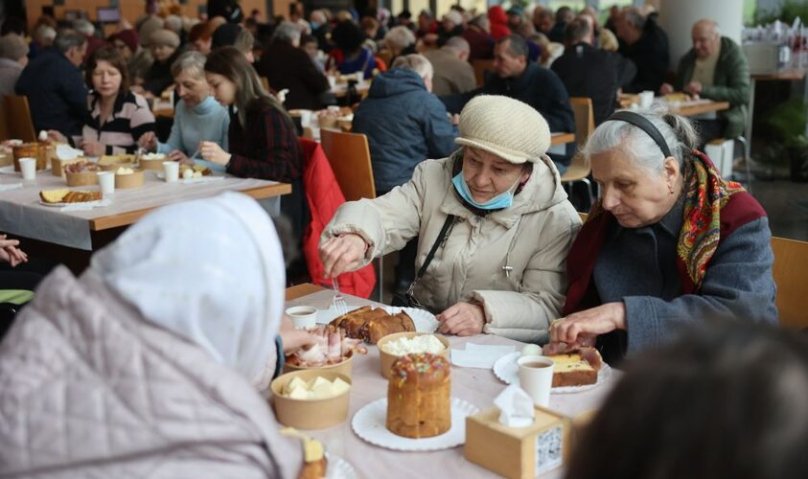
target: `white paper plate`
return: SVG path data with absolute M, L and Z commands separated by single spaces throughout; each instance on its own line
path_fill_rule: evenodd
M 46 202 L 39 198 L 39 204 L 50 207 L 62 207 L 75 206 L 79 209 L 99 207 L 107 206 L 111 203 L 109 201 L 99 200 L 90 201 L 84 202 L 77 202 L 65 203 L 67 202 L 50 203 Z
M 465 443 L 465 429 L 466 417 L 480 411 L 477 407 L 472 404 L 457 398 L 452 398 L 451 409 L 451 428 L 446 433 L 430 438 L 413 439 L 399 436 L 391 432 L 386 428 L 387 398 L 381 398 L 365 406 L 355 413 L 352 420 L 352 428 L 359 437 L 372 444 L 390 449 L 404 451 L 431 451 L 452 448 Z
M 417 332 L 422 332 L 431 333 L 437 330 L 439 323 L 435 316 L 428 311 L 416 308 L 404 308 L 388 306 L 383 307 L 389 314 L 395 314 L 403 310 L 406 313 L 411 317 L 415 326 Z M 330 307 L 327 309 L 319 309 L 317 315 L 316 324 L 327 324 L 340 315 L 334 308 Z M 346 298 L 349 312 L 359 307 L 350 304 L 350 298 Z
M 326 453 L 327 462 L 326 479 L 358 479 L 356 472 L 351 464 L 344 459 L 331 453 Z
M 436 331 L 439 325 L 439 322 L 434 314 L 426 310 L 418 308 L 385 306 L 385 309 L 391 314 L 396 314 L 403 311 L 412 318 L 414 324 L 417 332 L 423 332 L 432 333 Z
M 493 367 L 494 374 L 498 379 L 506 384 L 519 384 L 517 359 L 521 356 L 521 352 L 515 352 L 504 356 L 497 360 Z M 578 386 L 556 387 L 551 389 L 551 393 L 558 394 L 577 393 L 595 388 L 608 378 L 611 373 L 611 368 L 604 362 L 598 373 L 597 383 L 593 384 Z

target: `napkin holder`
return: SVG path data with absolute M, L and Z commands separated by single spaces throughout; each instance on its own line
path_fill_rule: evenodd
M 466 418 L 466 438 L 464 453 L 466 459 L 504 477 L 511 479 L 531 479 L 562 464 L 568 457 L 571 442 L 574 442 L 581 425 L 589 420 L 586 414 L 574 419 L 542 407 L 535 407 L 535 416 L 531 425 L 519 428 L 503 426 L 499 421 L 500 411 L 497 407 L 486 410 Z

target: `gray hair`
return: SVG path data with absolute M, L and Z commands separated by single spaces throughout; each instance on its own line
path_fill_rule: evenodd
M 587 157 L 618 148 L 629 154 L 633 162 L 651 171 L 661 173 L 664 166 L 664 155 L 660 147 L 646 132 L 631 124 L 623 121 L 606 121 L 595 129 L 581 152 Z M 698 135 L 691 122 L 686 118 L 672 114 L 660 114 L 649 112 L 640 112 L 639 114 L 651 122 L 660 133 L 670 149 L 672 156 L 678 160 L 680 168 L 685 166 L 685 161 L 691 157 L 691 152 L 698 144 Z
M 85 19 L 78 19 L 73 22 L 73 29 L 83 34 L 88 35 L 93 35 L 95 32 L 95 28 L 92 23 Z
M 406 26 L 396 26 L 388 31 L 384 38 L 384 42 L 397 49 L 401 50 L 411 45 L 415 44 L 416 40 L 414 34 Z
M 272 41 L 281 41 L 287 43 L 294 44 L 300 40 L 301 32 L 299 28 L 296 24 L 287 21 L 283 21 L 275 30 L 272 37 Z
M 482 14 L 473 18 L 469 23 L 482 29 L 488 31 L 490 27 L 490 22 L 487 16 Z
M 63 29 L 57 33 L 57 35 L 54 41 L 54 46 L 60 53 L 65 54 L 72 48 L 79 48 L 87 42 L 87 38 L 83 34 L 71 29 Z
M 627 7 L 623 11 L 624 20 L 635 28 L 642 31 L 644 29 L 646 21 L 646 17 L 643 16 L 639 9 L 632 7 Z
M 0 38 L 0 58 L 11 59 L 9 60 L 18 61 L 29 53 L 29 47 L 25 40 L 22 36 L 12 33 L 8 33 Z
M 183 28 L 183 24 L 182 20 L 179 16 L 175 15 L 168 15 L 164 20 L 164 28 L 168 29 L 175 32 L 179 34 Z
M 40 24 L 34 31 L 33 35 L 33 39 L 41 43 L 46 40 L 54 40 L 56 36 L 56 30 L 52 27 L 46 24 Z
M 245 29 L 241 29 L 236 37 L 235 41 L 233 46 L 243 53 L 247 54 L 252 51 L 255 45 L 255 38 L 250 31 Z
M 433 67 L 427 58 L 420 54 L 411 54 L 400 56 L 393 62 L 392 68 L 400 68 L 406 70 L 414 71 L 416 73 L 422 78 L 433 78 L 434 72 Z
M 206 60 L 206 56 L 198 51 L 186 51 L 175 60 L 171 66 L 171 75 L 175 78 L 185 71 L 189 72 L 196 78 L 205 78 L 205 73 L 204 68 Z
M 470 46 L 467 40 L 460 36 L 453 36 L 448 39 L 445 44 L 443 48 L 448 48 L 458 52 L 470 53 Z

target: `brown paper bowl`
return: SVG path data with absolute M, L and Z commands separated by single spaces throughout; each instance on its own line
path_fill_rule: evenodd
M 136 156 L 131 154 L 121 154 L 119 155 L 104 155 L 98 160 L 98 164 L 104 169 L 108 171 L 111 169 L 110 167 L 116 168 L 120 166 L 126 166 L 131 167 L 130 165 L 136 164 Z
M 154 159 L 146 159 L 141 157 L 139 161 L 140 163 L 140 167 L 145 170 L 164 171 L 163 162 L 170 161 L 166 155 L 164 155 L 160 158 Z
M 339 377 L 352 386 L 351 377 L 331 371 L 315 370 L 302 370 L 281 375 L 273 381 L 270 386 L 273 396 L 272 400 L 276 417 L 279 422 L 287 426 L 302 429 L 322 429 L 342 423 L 347 419 L 350 394 L 350 389 L 342 394 L 326 399 L 293 399 L 282 395 L 281 393 L 286 384 L 296 377 L 308 382 L 318 376 L 331 381 Z
M 64 160 L 54 156 L 51 159 L 51 170 L 53 176 L 61 177 L 65 177 L 64 168 L 66 165 L 77 162 L 82 160 L 87 161 L 86 158 L 80 157 L 73 159 L 68 160 Z
M 98 184 L 98 179 L 96 171 L 83 171 L 81 172 L 73 173 L 65 172 L 65 176 L 66 182 L 68 186 L 83 186 L 94 185 Z
M 345 375 L 350 378 L 351 376 L 353 354 L 341 362 L 336 364 L 317 367 L 304 367 L 294 366 L 287 363 L 284 364 L 284 373 L 300 371 L 310 371 L 331 372 Z
M 143 170 L 134 170 L 134 173 L 121 175 L 115 173 L 115 189 L 122 189 L 135 188 L 143 186 L 144 182 L 144 174 Z
M 390 370 L 393 364 L 400 356 L 395 356 L 384 351 L 383 346 L 389 342 L 403 337 L 410 338 L 422 335 L 434 335 L 443 344 L 445 348 L 439 355 L 444 357 L 447 361 L 450 360 L 449 356 L 450 344 L 448 340 L 445 336 L 434 333 L 402 332 L 387 335 L 380 339 L 377 344 L 380 355 L 380 372 L 382 376 L 389 379 Z

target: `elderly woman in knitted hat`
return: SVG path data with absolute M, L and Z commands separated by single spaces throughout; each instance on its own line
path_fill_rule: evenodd
M 152 32 L 149 38 L 149 46 L 154 60 L 150 68 L 146 74 L 145 81 L 143 86 L 146 96 L 160 97 L 161 93 L 173 84 L 173 77 L 171 73 L 171 66 L 181 53 L 179 49 L 180 44 L 180 40 L 177 34 L 167 29 L 162 29 Z
M 580 225 L 579 216 L 567 199 L 557 171 L 545 153 L 550 144 L 549 128 L 541 115 L 526 104 L 506 97 L 480 95 L 469 102 L 461 113 L 457 143 L 463 147 L 445 159 L 422 161 L 409 182 L 376 199 L 345 203 L 337 212 L 321 238 L 321 252 L 326 276 L 335 276 L 367 264 L 371 259 L 402 248 L 410 238 L 419 237 L 415 282 L 410 288 L 412 298 L 439 316 L 440 332 L 462 335 L 492 333 L 524 341 L 542 342 L 547 340 L 547 330 L 550 320 L 556 318 L 563 303 L 566 280 L 564 263 L 573 238 Z
M 747 320 L 777 322 L 769 226 L 764 209 L 740 184 L 722 179 L 708 157 L 694 149 L 699 140 L 690 123 L 682 117 L 618 111 L 596 129 L 582 153 L 590 157 L 593 177 L 601 187 L 601 195 L 572 247 L 568 262 L 569 287 L 562 321 L 554 321 L 550 330 L 552 350 L 596 344 L 607 360 L 619 360 L 623 355 L 655 346 L 671 338 L 680 326 L 723 315 Z

